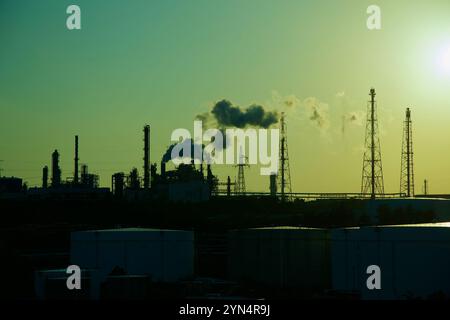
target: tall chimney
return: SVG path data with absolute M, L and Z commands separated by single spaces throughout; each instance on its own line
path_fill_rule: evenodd
M 214 177 L 211 170 L 211 164 L 207 164 L 207 186 L 208 184 L 210 195 L 214 190 Z
M 213 179 L 213 176 L 211 168 L 211 164 L 207 164 L 207 180 L 210 181 Z
M 161 177 L 164 181 L 165 180 L 166 172 L 166 164 L 164 160 L 162 161 L 161 162 Z
M 48 186 L 48 166 L 44 166 L 42 173 L 42 188 L 47 188 Z
M 59 154 L 57 150 L 55 150 L 52 154 L 52 187 L 54 187 L 60 185 L 61 181 L 61 171 L 59 165 Z
M 79 160 L 78 151 L 78 135 L 76 135 L 75 138 L 75 148 L 74 169 L 74 183 L 77 184 L 79 183 L 79 177 L 78 168 L 79 168 L 78 164 Z
M 150 187 L 150 127 L 151 126 L 147 125 L 144 128 L 144 188 L 147 189 Z
M 123 196 L 124 186 L 124 180 L 125 176 L 123 172 L 121 172 L 113 174 L 112 179 L 112 187 L 113 195 L 120 198 L 121 197 Z
M 276 197 L 277 191 L 277 177 L 276 173 L 272 173 L 270 176 L 270 194 L 272 197 Z
M 88 183 L 88 178 L 89 173 L 88 170 L 88 166 L 86 164 L 82 164 L 81 169 L 81 185 L 82 183 L 85 187 Z

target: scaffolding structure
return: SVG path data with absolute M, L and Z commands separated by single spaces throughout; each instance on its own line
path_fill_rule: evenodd
M 246 195 L 245 172 L 244 174 L 244 171 L 245 167 L 249 167 L 249 166 L 246 162 L 247 158 L 242 154 L 242 148 L 241 150 L 238 163 L 236 166 L 238 169 L 238 176 L 234 186 L 235 186 L 235 190 L 234 190 L 236 195 Z

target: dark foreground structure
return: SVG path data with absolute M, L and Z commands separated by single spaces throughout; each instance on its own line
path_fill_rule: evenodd
M 450 254 L 446 251 L 449 246 L 446 225 L 428 223 L 448 220 L 450 201 L 441 199 L 327 200 L 282 202 L 269 196 L 214 197 L 207 201 L 195 203 L 144 200 L 132 201 L 110 197 L 94 199 L 2 199 L 0 204 L 3 220 L 0 235 L 0 244 L 3 254 L 2 274 L 6 275 L 1 293 L 3 298 L 22 299 L 50 298 L 102 299 L 115 298 L 148 299 L 202 297 L 267 298 L 380 298 L 384 299 L 449 297 L 445 287 L 433 287 L 433 280 L 419 275 L 433 274 L 441 276 L 441 269 L 450 267 Z M 398 287 L 391 287 L 388 295 L 369 295 L 361 286 L 367 278 L 364 267 L 366 263 L 382 264 L 392 284 L 400 278 Z M 85 290 L 69 291 L 66 287 L 66 268 L 72 264 L 81 265 Z M 182 258 L 177 255 L 173 241 L 165 242 L 166 236 L 186 233 L 186 251 L 190 256 Z M 93 252 L 93 246 L 105 236 L 119 245 Z M 410 230 L 405 234 L 393 234 L 382 225 L 409 225 L 428 222 L 426 226 L 398 227 L 394 230 Z M 416 261 L 421 261 L 421 268 L 406 270 L 399 276 L 399 266 Z M 167 281 L 156 274 L 168 274 L 176 266 L 185 271 Z M 414 279 L 411 288 L 404 287 L 405 276 Z M 101 260 L 109 261 L 99 275 Z M 417 279 L 425 279 L 429 286 L 424 288 Z M 89 240 L 94 244 L 84 247 L 79 244 Z M 400 248 L 405 241 L 412 244 L 404 250 Z M 367 248 L 363 246 L 370 241 L 374 244 Z M 345 240 L 346 246 L 336 244 Z M 431 248 L 428 243 L 439 243 Z M 140 268 L 130 268 L 134 264 Z

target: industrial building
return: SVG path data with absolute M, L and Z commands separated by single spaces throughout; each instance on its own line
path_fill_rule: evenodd
M 377 225 L 398 223 L 395 221 L 409 220 L 409 223 L 416 223 L 425 221 L 430 222 L 443 222 L 450 221 L 450 200 L 438 198 L 393 198 L 391 199 L 361 200 L 354 204 L 351 209 L 355 217 L 359 221 L 365 221 L 366 224 Z M 332 200 L 323 200 L 317 202 L 317 207 L 322 201 L 324 206 Z
M 27 193 L 27 197 L 33 199 L 67 199 L 71 200 L 76 199 L 104 199 L 109 198 L 110 194 L 109 188 L 99 188 L 99 176 L 89 172 L 88 164 L 81 164 L 81 170 L 80 172 L 79 155 L 79 138 L 76 134 L 75 139 L 74 162 L 74 176 L 68 178 L 64 181 L 61 176 L 60 157 L 58 150 L 54 150 L 51 157 L 51 180 L 49 184 L 49 170 L 48 166 L 44 166 L 42 170 L 42 186 L 39 188 L 30 188 Z
M 27 186 L 23 182 L 22 178 L 12 177 L 0 177 L 0 200 L 4 199 L 13 200 L 21 200 L 26 198 L 27 192 Z
M 217 187 L 218 179 L 212 173 L 210 165 L 207 165 L 205 176 L 203 162 L 197 169 L 193 161 L 191 164 L 181 164 L 172 170 L 165 170 L 169 159 L 164 155 L 160 163 L 160 174 L 157 173 L 157 163 L 150 163 L 150 125 L 145 125 L 143 130 L 144 134 L 143 178 L 142 179 L 137 168 L 133 168 L 128 174 L 121 172 L 114 173 L 111 180 L 112 192 L 113 196 L 117 199 L 123 199 L 127 201 L 154 201 L 187 202 L 201 202 L 209 200 L 211 195 Z
M 0 194 L 12 194 L 24 192 L 22 179 L 14 177 L 0 177 Z
M 94 281 L 96 274 L 95 270 L 82 270 L 81 277 L 81 287 L 85 290 L 68 290 L 66 284 L 68 274 L 66 273 L 66 269 L 54 269 L 52 270 L 41 270 L 35 272 L 34 286 L 35 290 L 36 298 L 40 300 L 51 299 L 95 299 L 99 292 L 99 288 L 95 288 L 92 284 Z

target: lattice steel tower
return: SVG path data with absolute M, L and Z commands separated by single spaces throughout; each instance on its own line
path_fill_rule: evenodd
M 414 197 L 414 187 L 413 152 L 412 129 L 411 112 L 408 107 L 406 110 L 406 117 L 404 122 L 403 139 L 402 143 L 401 164 L 400 190 L 400 193 L 404 194 L 408 197 Z
M 371 98 L 367 106 L 367 117 L 365 141 L 365 149 L 363 161 L 361 192 L 363 194 L 370 194 L 371 199 L 375 199 L 377 195 L 384 195 L 384 183 L 382 166 L 381 155 L 381 150 L 378 129 L 377 106 L 375 99 L 376 94 L 375 89 L 372 88 L 369 94 Z
M 288 151 L 287 135 L 287 131 L 285 119 L 285 114 L 282 112 L 280 120 L 280 142 L 279 149 L 280 147 L 279 158 L 279 167 L 278 180 L 279 188 L 281 195 L 281 200 L 283 201 L 290 200 L 292 191 L 291 186 L 291 182 L 289 162 Z
M 245 178 L 244 169 L 247 165 L 248 168 L 249 166 L 246 162 L 246 158 L 242 153 L 242 148 L 241 148 L 239 157 L 239 161 L 236 167 L 238 167 L 238 176 L 237 181 L 235 184 L 235 193 L 239 195 L 245 195 L 246 193 L 246 189 Z

